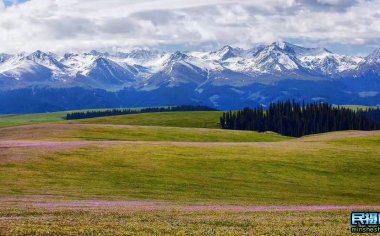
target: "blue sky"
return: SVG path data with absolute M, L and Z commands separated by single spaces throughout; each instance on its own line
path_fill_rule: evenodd
M 312 47 L 325 47 L 332 51 L 346 54 L 365 55 L 380 46 L 380 0 L 218 0 L 138 0 L 5 0 L 2 5 L 0 1 L 0 52 L 33 51 L 37 49 L 55 52 L 98 50 L 125 50 L 132 47 L 146 47 L 175 50 L 213 50 L 226 45 L 248 48 L 258 44 L 264 44 L 282 40 L 301 45 Z
M 10 6 L 15 4 L 22 3 L 30 0 L 3 0 L 3 1 L 5 5 L 6 6 Z

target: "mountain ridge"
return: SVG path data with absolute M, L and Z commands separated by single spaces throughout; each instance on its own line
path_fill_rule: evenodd
M 265 76 L 270 79 L 282 77 L 287 80 L 293 74 L 296 78 L 307 79 L 313 79 L 313 77 L 323 77 L 327 79 L 352 76 L 360 76 L 362 67 L 368 70 L 368 66 L 374 66 L 376 70 L 380 62 L 380 48 L 366 57 L 351 56 L 336 54 L 324 48 L 308 48 L 281 41 L 248 49 L 234 48 L 227 45 L 216 51 L 208 52 L 182 52 L 178 51 L 171 53 L 154 50 L 139 49 L 128 52 L 118 52 L 114 53 L 93 51 L 81 54 L 67 53 L 61 57 L 51 53 L 46 53 L 38 50 L 28 55 L 24 54 L 0 54 L 0 74 L 10 79 L 20 68 L 21 72 L 27 63 L 34 63 L 50 70 L 53 80 L 60 80 L 74 82 L 80 77 L 87 77 L 89 72 L 96 66 L 96 60 L 104 60 L 114 64 L 118 69 L 117 74 L 127 74 L 135 79 L 137 84 L 141 85 L 141 80 L 148 80 L 155 77 L 155 73 L 167 72 L 167 65 L 179 63 L 195 68 L 199 71 L 219 71 L 227 70 L 254 78 Z M 98 88 L 107 89 L 107 83 L 100 83 Z M 14 76 L 14 79 L 23 80 L 22 72 L 18 77 Z M 252 80 L 256 83 L 261 81 Z
M 117 92 L 123 93 L 129 91 L 124 99 L 141 99 L 130 104 L 149 105 L 154 102 L 160 105 L 169 105 L 166 97 L 184 96 L 183 102 L 212 105 L 220 109 L 240 107 L 244 105 L 266 104 L 274 100 L 294 98 L 313 101 L 320 100 L 340 104 L 343 100 L 350 104 L 375 105 L 380 104 L 380 48 L 365 57 L 350 56 L 334 53 L 324 48 L 308 48 L 281 41 L 265 45 L 260 45 L 249 49 L 235 48 L 227 45 L 216 51 L 177 51 L 173 53 L 155 50 L 137 49 L 127 52 L 100 52 L 95 50 L 85 53 L 66 53 L 62 56 L 38 50 L 32 53 L 8 54 L 0 54 L 0 94 L 16 93 L 20 89 L 29 90 L 48 89 L 65 90 L 64 94 L 70 94 L 69 88 L 80 88 L 86 90 L 100 90 L 112 97 Z M 101 98 L 106 105 L 109 98 Z M 115 104 L 123 104 L 122 99 Z M 323 88 L 328 91 L 317 91 Z M 45 103 L 49 98 L 43 98 Z M 26 98 L 20 95 L 22 100 Z M 36 98 L 37 102 L 42 99 Z

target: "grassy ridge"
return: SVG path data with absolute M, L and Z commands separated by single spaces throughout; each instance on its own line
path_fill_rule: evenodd
M 11 205 L 0 205 L 0 235 L 39 235 L 92 234 L 117 235 L 134 234 L 159 235 L 163 234 L 237 235 L 247 234 L 258 235 L 350 235 L 349 226 L 350 211 L 322 212 L 234 212 L 164 210 L 126 210 L 119 207 L 109 208 L 43 208 L 33 205 L 33 199 L 38 199 L 48 204 L 57 200 L 108 200 L 165 201 L 175 205 L 200 204 L 278 205 L 380 205 L 380 185 L 376 184 L 380 176 L 380 133 L 352 131 L 313 135 L 298 139 L 293 139 L 273 134 L 213 129 L 179 128 L 174 126 L 217 128 L 219 112 L 187 112 L 183 113 L 166 113 L 144 114 L 99 118 L 70 122 L 62 120 L 64 113 L 43 114 L 11 117 L 0 117 L 0 127 L 9 127 L 0 129 L 0 140 L 91 141 L 139 140 L 148 142 L 132 143 L 101 143 L 75 146 L 15 147 L 0 147 L 0 198 L 9 199 Z M 201 142 L 255 142 L 249 144 L 203 143 Z M 181 144 L 167 143 L 153 143 L 148 141 L 181 141 Z M 51 123 L 19 127 L 10 127 L 34 123 Z M 17 205 L 15 197 L 20 197 L 21 205 Z M 146 127 L 122 125 L 148 125 Z
M 59 112 L 57 113 L 44 113 L 38 114 L 18 115 L 0 116 L 0 128 L 18 126 L 35 124 L 46 123 L 66 123 L 75 124 L 79 123 L 86 124 L 111 124 L 132 125 L 155 126 L 186 127 L 203 128 L 220 128 L 219 124 L 219 118 L 222 112 L 180 112 L 158 113 L 150 113 L 116 116 L 70 121 L 65 121 L 66 112 Z
M 291 139 L 289 138 L 275 134 L 267 133 L 266 134 L 249 131 L 238 131 L 215 129 L 182 128 L 166 127 L 153 127 L 107 125 L 75 124 L 50 124 L 46 125 L 40 125 L 17 127 L 0 129 L 1 134 L 0 140 L 32 140 L 55 141 L 165 141 L 188 142 L 274 142 Z
M 106 117 L 82 120 L 71 121 L 68 123 L 78 123 L 101 124 L 114 124 L 137 125 L 144 125 L 180 127 L 210 128 L 220 128 L 219 124 L 219 119 L 222 113 L 223 112 L 173 112 L 173 114 L 167 113 L 160 113 L 154 114 L 150 113 L 146 114 L 137 114 L 124 116 Z M 0 116 L 0 128 L 24 125 L 55 122 L 61 122 L 65 120 L 66 114 L 74 111 L 66 111 L 68 112 L 45 113 L 21 115 L 10 115 Z M 365 106 L 348 106 L 343 106 L 355 110 L 369 108 Z M 100 111 L 105 109 L 96 109 Z M 80 111 L 86 111 L 85 109 Z
M 258 143 L 247 146 L 228 146 L 202 145 L 197 147 L 191 146 L 175 146 L 168 144 L 154 145 L 148 144 L 102 145 L 63 149 L 19 148 L 5 149 L 1 152 L 0 173 L 0 196 L 18 196 L 39 195 L 60 196 L 70 199 L 97 199 L 160 200 L 176 202 L 195 202 L 290 205 L 309 204 L 325 205 L 334 204 L 343 205 L 350 204 L 355 205 L 380 204 L 380 185 L 374 184 L 376 179 L 380 179 L 380 150 L 378 146 L 380 135 L 357 138 L 354 149 L 351 143 L 339 142 L 335 140 L 307 142 L 300 140 L 290 142 Z
M 154 126 L 186 127 L 201 128 L 220 128 L 219 119 L 222 113 L 220 112 L 166 112 L 161 113 L 154 113 L 136 114 L 121 116 L 105 117 L 89 119 L 72 121 L 69 123 L 96 124 L 108 124 L 131 125 Z
M 42 113 L 38 114 L 16 115 L 10 115 L 0 116 L 0 128 L 18 126 L 26 125 L 43 123 L 56 122 L 62 121 L 66 118 L 66 113 L 64 112 L 58 112 L 56 113 Z

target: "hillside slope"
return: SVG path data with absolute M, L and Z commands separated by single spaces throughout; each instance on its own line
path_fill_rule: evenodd
M 108 142 L 113 138 L 106 134 L 102 141 L 94 142 L 77 141 L 67 142 L 38 142 L 28 143 L 24 141 L 10 142 L 5 139 L 17 138 L 10 134 L 2 135 L 0 159 L 0 197 L 27 197 L 36 196 L 45 198 L 82 199 L 151 200 L 160 201 L 199 203 L 224 203 L 270 205 L 331 205 L 375 205 L 379 203 L 379 185 L 373 184 L 374 179 L 379 179 L 380 153 L 378 146 L 380 139 L 380 132 L 369 132 L 353 137 L 339 137 L 324 139 L 324 134 L 311 140 L 303 139 L 275 142 L 253 142 L 237 145 L 230 143 L 214 143 L 184 142 L 179 144 L 163 142 Z M 20 138 L 29 139 L 37 136 L 28 136 L 22 137 L 24 132 L 19 132 Z M 69 132 L 73 139 L 78 139 L 77 132 Z M 45 130 L 38 137 L 43 137 Z M 62 132 L 57 132 L 57 139 Z M 79 137 L 86 139 L 82 133 Z M 98 137 L 105 132 L 100 131 Z M 120 135 L 115 131 L 114 136 Z

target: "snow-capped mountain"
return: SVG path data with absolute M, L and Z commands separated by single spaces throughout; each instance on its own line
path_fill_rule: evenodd
M 252 79 L 246 79 L 247 84 L 261 82 L 276 81 L 284 79 L 327 79 L 344 77 L 348 74 L 359 74 L 361 68 L 379 64 L 379 52 L 377 51 L 365 58 L 335 54 L 324 48 L 307 48 L 284 42 L 276 42 L 268 45 L 264 45 L 248 49 L 234 48 L 230 46 L 225 46 L 219 50 L 210 52 L 182 52 L 168 53 L 155 50 L 139 49 L 128 52 L 103 52 L 93 51 L 81 54 L 68 53 L 61 57 L 54 54 L 37 51 L 29 55 L 21 54 L 16 55 L 0 54 L 0 74 L 10 79 L 29 81 L 28 76 L 36 77 L 43 76 L 45 80 L 59 80 L 71 83 L 79 82 L 85 78 L 93 78 L 87 81 L 98 81 L 92 85 L 106 90 L 108 85 L 118 84 L 124 86 L 125 82 L 131 86 L 133 81 L 136 85 L 174 86 L 185 83 L 203 84 L 207 80 L 211 81 L 216 78 L 210 78 L 210 75 L 218 75 L 217 80 L 226 79 L 230 85 L 236 85 L 235 81 L 229 78 L 230 74 Z M 157 81 L 159 76 L 161 81 Z M 240 80 L 238 84 L 242 85 Z
M 53 64 L 57 61 L 49 61 L 49 59 L 42 55 L 40 55 L 36 52 L 29 55 L 22 54 L 12 55 L 7 55 L 3 54 L 1 58 L 0 69 L 0 78 L 2 77 L 6 78 L 10 80 L 15 80 L 21 83 L 28 81 L 30 82 L 43 81 L 47 81 L 53 78 L 53 72 L 57 72 L 62 71 Z
M 173 54 L 166 60 L 163 62 L 162 69 L 148 80 L 147 85 L 158 87 L 163 86 L 174 87 L 183 84 L 192 84 L 197 85 L 202 83 L 205 81 L 207 74 L 207 68 L 200 64 L 202 62 L 198 59 L 178 51 Z
M 367 64 L 380 64 L 380 48 L 375 50 L 372 53 L 365 58 Z
M 180 90 L 189 96 L 189 101 L 208 102 L 215 106 L 224 107 L 223 103 L 234 103 L 243 104 L 250 101 L 266 103 L 270 99 L 281 99 L 289 97 L 306 97 L 313 100 L 325 100 L 327 96 L 324 92 L 320 94 L 312 89 L 318 88 L 312 86 L 305 88 L 305 84 L 312 83 L 329 87 L 330 93 L 332 89 L 341 91 L 345 101 L 349 98 L 351 103 L 364 103 L 368 100 L 377 100 L 380 90 L 380 48 L 366 57 L 351 56 L 336 54 L 324 48 L 308 48 L 284 42 L 276 42 L 271 44 L 255 46 L 249 49 L 235 48 L 227 45 L 218 50 L 209 52 L 205 51 L 177 52 L 172 53 L 155 50 L 143 49 L 138 49 L 125 52 L 105 52 L 93 51 L 86 53 L 67 53 L 61 56 L 48 52 L 36 51 L 30 54 L 23 53 L 14 55 L 8 54 L 0 54 L 0 93 L 21 89 L 68 89 L 72 88 L 93 89 L 113 93 L 127 89 L 138 94 L 142 92 L 153 94 L 168 90 Z M 380 100 L 374 104 L 380 104 Z
M 364 63 L 361 63 L 359 66 L 359 70 L 360 74 L 359 77 L 373 78 L 376 79 L 379 77 L 380 77 L 380 48 L 374 51 L 364 59 Z

